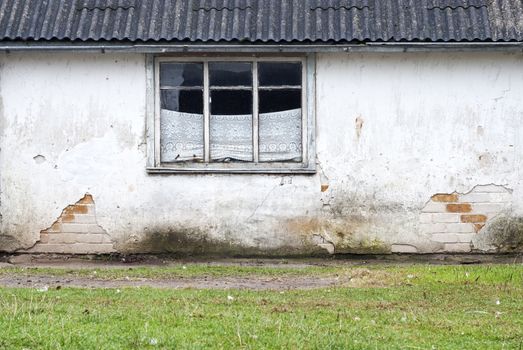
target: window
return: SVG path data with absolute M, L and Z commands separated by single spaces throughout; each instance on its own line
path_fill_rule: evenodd
M 154 144 L 149 146 L 149 152 L 155 155 L 150 158 L 148 170 L 152 172 L 220 172 L 313 173 L 315 168 L 313 153 L 313 120 L 312 85 L 310 59 L 296 58 L 262 58 L 250 59 L 220 57 L 212 58 L 175 58 L 159 57 L 154 59 L 152 79 L 149 85 L 153 87 L 154 121 L 148 124 L 148 129 L 153 128 L 154 133 L 148 132 L 148 138 L 154 140 Z

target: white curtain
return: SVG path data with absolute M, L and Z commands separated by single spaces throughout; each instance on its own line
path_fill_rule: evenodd
M 302 124 L 301 109 L 294 109 L 285 111 L 270 113 L 259 114 L 259 158 L 261 162 L 282 161 L 302 161 Z
M 213 161 L 233 160 L 248 161 L 253 161 L 252 115 L 210 115 L 210 156 Z
M 161 162 L 173 162 L 195 160 L 202 160 L 204 156 L 204 119 L 202 114 L 195 114 L 185 113 L 162 109 L 160 115 L 160 136 Z
M 259 114 L 259 158 L 261 162 L 302 161 L 302 125 L 301 108 L 279 112 Z M 160 130 L 161 162 L 173 162 L 199 160 L 204 159 L 204 119 L 202 114 L 192 114 L 162 109 L 160 119 Z M 252 115 L 210 115 L 210 154 L 213 161 L 235 160 L 246 161 L 253 161 Z

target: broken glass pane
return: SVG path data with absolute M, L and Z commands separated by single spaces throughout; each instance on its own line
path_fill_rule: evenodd
M 216 115 L 235 115 L 252 114 L 252 91 L 248 90 L 215 90 L 211 92 L 211 114 Z
M 302 160 L 302 129 L 301 90 L 295 89 L 291 90 L 259 90 L 259 158 L 260 162 L 294 161 L 299 162 Z
M 203 94 L 202 90 L 181 90 L 176 89 L 172 90 L 161 90 L 161 108 L 168 110 L 182 112 L 199 114 L 203 114 Z
M 161 109 L 160 118 L 160 152 L 161 162 L 199 161 L 203 160 L 204 154 L 204 121 L 203 114 L 199 114 L 187 113 L 164 109 Z
M 218 86 L 228 87 L 235 86 L 252 86 L 252 67 L 251 63 L 235 62 L 230 63 L 226 62 L 210 62 L 209 67 L 210 83 L 211 87 Z
M 259 113 L 266 113 L 283 111 L 292 109 L 301 108 L 301 97 L 302 93 L 300 89 L 285 89 L 281 90 L 259 90 Z
M 252 116 L 252 92 L 244 90 L 220 90 L 211 92 L 212 103 L 211 105 L 210 128 L 210 152 L 211 160 L 220 162 L 237 161 L 253 161 Z
M 300 86 L 302 82 L 302 74 L 301 63 L 283 62 L 260 62 L 258 65 L 258 72 L 259 86 L 279 86 L 283 85 L 292 86 Z
M 160 87 L 203 87 L 203 63 L 160 63 Z

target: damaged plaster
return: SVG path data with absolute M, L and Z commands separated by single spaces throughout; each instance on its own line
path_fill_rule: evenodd
M 39 239 L 33 247 L 27 252 L 36 253 L 53 253 L 76 254 L 91 254 L 110 253 L 115 251 L 109 235 L 97 222 L 95 203 L 91 194 L 87 194 L 74 204 L 66 207 L 62 212 L 59 218 L 48 228 L 41 231 Z
M 475 248 L 473 242 L 483 229 L 501 214 L 509 210 L 512 204 L 512 190 L 500 185 L 489 184 L 491 185 L 477 185 L 466 193 L 440 193 L 433 195 L 422 209 L 419 218 L 420 225 L 419 230 L 420 234 L 428 236 L 431 241 L 442 244 L 441 250 L 447 252 L 471 252 Z

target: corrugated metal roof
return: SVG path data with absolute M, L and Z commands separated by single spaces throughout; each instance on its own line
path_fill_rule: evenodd
M 0 40 L 50 40 L 71 41 L 82 40 L 150 41 L 231 42 L 323 42 L 428 41 L 523 41 L 523 0 L 0 0 Z

